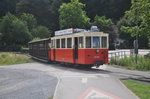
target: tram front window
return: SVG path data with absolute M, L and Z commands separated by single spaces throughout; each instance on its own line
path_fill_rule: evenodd
M 100 38 L 98 37 L 93 37 L 93 48 L 100 48 Z
M 107 48 L 107 37 L 102 37 L 102 48 Z
M 86 37 L 86 48 L 91 48 L 91 37 Z

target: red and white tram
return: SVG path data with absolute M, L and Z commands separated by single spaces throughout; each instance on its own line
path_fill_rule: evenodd
M 107 33 L 99 32 L 84 31 L 76 33 L 74 33 L 74 29 L 68 29 L 70 33 L 68 34 L 64 33 L 67 31 L 58 31 L 54 34 L 57 35 L 57 36 L 42 40 L 31 42 L 29 42 L 29 49 L 30 55 L 35 56 L 33 53 L 30 52 L 36 52 L 32 50 L 36 48 L 33 48 L 34 44 L 45 44 L 47 44 L 42 46 L 45 46 L 46 50 L 44 50 L 45 54 L 43 54 L 43 55 L 48 58 L 43 58 L 52 61 L 54 61 L 66 63 L 79 64 L 87 66 L 91 66 L 95 65 L 97 66 L 108 63 L 108 35 Z M 62 34 L 64 35 L 59 35 L 59 33 Z M 44 43 L 39 43 L 41 42 L 46 42 Z M 48 45 L 49 47 L 49 48 L 47 47 Z M 35 45 L 37 46 L 39 45 Z M 41 53 L 40 51 L 39 53 Z

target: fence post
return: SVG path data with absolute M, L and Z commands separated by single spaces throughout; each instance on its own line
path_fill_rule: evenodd
M 116 51 L 115 53 L 115 64 L 116 62 Z

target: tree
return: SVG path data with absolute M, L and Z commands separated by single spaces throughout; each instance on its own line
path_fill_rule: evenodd
M 57 3 L 58 0 L 24 0 L 20 0 L 19 4 L 18 2 L 16 8 L 16 12 L 19 14 L 24 13 L 28 13 L 32 14 L 36 17 L 37 21 L 38 24 L 44 26 L 48 27 L 50 30 L 54 30 L 58 29 L 58 14 L 56 13 L 58 13 L 57 9 L 59 8 L 57 8 L 59 4 L 59 2 Z M 53 3 L 54 5 L 54 6 L 52 5 Z M 53 2 L 55 1 L 55 3 Z
M 71 2 L 69 3 L 64 3 L 60 6 L 59 13 L 60 17 L 59 15 L 59 24 L 61 29 L 68 28 L 84 28 L 88 25 L 86 24 L 89 24 L 90 19 L 88 18 L 85 11 L 83 11 L 83 8 L 85 5 L 81 3 L 77 0 L 71 0 Z
M 35 38 L 39 37 L 37 38 L 47 38 L 51 36 L 52 35 L 51 32 L 47 27 L 43 26 L 39 26 L 33 29 L 32 30 L 31 32 L 33 37 Z
M 16 10 L 16 4 L 17 4 L 19 0 L 0 0 L 0 17 L 1 17 L 8 13 L 9 12 L 15 14 Z
M 94 25 L 98 26 L 100 29 L 101 30 L 104 32 L 108 32 L 113 24 L 112 20 L 110 19 L 108 19 L 104 16 L 100 17 L 102 16 L 98 16 L 96 15 L 94 19 Z
M 26 13 L 22 13 L 20 17 L 20 19 L 26 23 L 28 27 L 28 28 L 31 32 L 31 29 L 35 28 L 37 26 L 37 22 L 35 17 L 34 16 L 34 15 Z
M 1 38 L 3 45 L 2 43 L 3 47 L 4 48 L 14 50 L 19 50 L 22 45 L 26 45 L 27 42 L 31 40 L 31 34 L 30 36 L 29 31 L 26 24 L 22 21 L 20 20 L 15 16 L 9 13 L 7 15 L 3 17 L 0 25 L 0 31 L 2 34 L 2 40 Z
M 126 21 L 126 25 L 122 25 L 120 28 L 121 31 L 127 33 L 131 33 L 129 34 L 133 37 L 138 34 L 140 36 L 145 36 L 145 41 L 148 38 L 150 41 L 150 17 L 149 19 L 150 15 L 150 1 L 148 0 L 138 0 L 138 2 L 136 2 L 132 1 L 132 5 L 129 11 L 126 11 L 124 18 Z
M 117 32 L 118 29 L 114 24 L 111 19 L 107 18 L 104 16 L 100 16 L 96 15 L 94 19 L 94 20 L 93 24 L 97 26 L 99 26 L 97 27 L 101 30 L 100 31 L 106 32 L 104 33 L 109 33 L 109 37 L 110 49 L 114 49 L 114 41 L 115 43 L 117 36 L 118 38 L 118 30 Z
M 114 20 L 116 21 L 120 19 L 122 17 L 123 17 L 125 11 L 130 9 L 131 4 L 131 0 L 79 0 L 82 2 L 86 4 L 86 8 L 85 9 L 87 13 L 87 14 L 91 19 L 95 19 L 94 18 L 96 15 L 101 16 L 106 16 L 107 18 L 111 18 L 114 22 Z

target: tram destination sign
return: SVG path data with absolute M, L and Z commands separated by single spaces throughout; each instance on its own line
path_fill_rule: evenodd
M 65 35 L 70 34 L 82 32 L 88 32 L 84 29 L 83 29 L 75 28 L 77 29 L 70 28 L 69 29 L 59 30 L 60 31 L 55 31 L 55 36 Z
M 55 31 L 55 36 L 65 35 L 70 34 L 74 33 L 73 32 L 73 28 L 68 28 L 70 29 L 58 30 L 60 31 Z

